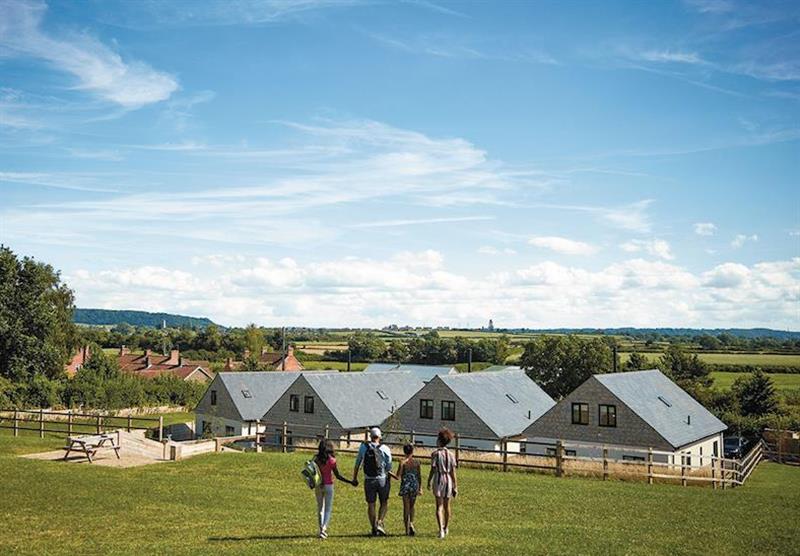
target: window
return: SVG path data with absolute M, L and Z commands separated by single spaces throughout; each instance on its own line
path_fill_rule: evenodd
M 506 394 L 506 396 L 511 402 L 515 404 L 519 403 L 517 399 L 513 396 L 510 394 Z
M 611 405 L 599 404 L 599 426 L 604 427 L 616 427 L 617 422 L 616 417 L 616 405 Z
M 714 457 L 718 457 L 719 456 L 718 445 L 718 441 L 714 441 L 713 444 L 713 446 L 712 453 Z
M 455 419 L 455 401 L 441 401 L 441 420 L 454 421 Z
M 211 432 L 211 423 L 204 420 L 202 421 L 201 422 L 201 428 L 202 434 L 210 434 Z
M 291 394 L 289 398 L 289 411 L 292 412 L 299 412 L 299 396 L 294 394 Z
M 420 419 L 433 419 L 434 415 L 434 401 L 430 399 L 420 399 Z
M 235 431 L 234 427 L 230 426 L 226 426 L 225 429 L 225 436 L 233 436 L 235 435 Z
M 217 391 L 215 390 L 211 390 L 210 395 L 210 405 L 215 406 L 217 405 Z
M 313 414 L 314 412 L 314 397 L 312 396 L 305 396 L 304 401 L 304 413 L 308 413 Z
M 252 398 L 252 395 L 250 391 L 246 389 L 245 388 L 242 392 L 243 397 L 248 399 Z
M 546 455 L 549 456 L 556 456 L 557 450 L 556 448 L 546 448 Z M 564 455 L 570 457 L 576 457 L 576 450 L 571 450 L 567 449 L 565 450 L 564 451 Z
M 384 391 L 380 390 L 379 390 L 375 393 L 383 400 L 388 400 L 388 397 Z
M 523 442 L 524 443 L 520 443 L 519 448 L 519 454 L 526 454 L 527 452 L 527 444 Z
M 622 457 L 623 461 L 645 461 L 645 459 L 643 456 L 639 456 L 623 455 Z
M 572 403 L 572 424 L 587 425 L 589 424 L 589 405 L 586 403 Z

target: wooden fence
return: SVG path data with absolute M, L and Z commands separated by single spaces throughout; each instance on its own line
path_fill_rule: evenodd
M 18 437 L 21 431 L 27 431 L 38 432 L 40 438 L 44 438 L 45 434 L 60 436 L 70 436 L 84 434 L 98 434 L 123 429 L 128 431 L 137 430 L 157 430 L 157 438 L 160 442 L 163 437 L 163 416 L 158 417 L 118 416 L 95 413 L 84 413 L 71 411 L 0 409 L 0 429 L 8 429 L 13 430 L 13 435 Z
M 450 449 L 461 466 L 495 468 L 503 471 L 524 470 L 552 472 L 557 477 L 574 475 L 645 481 L 649 484 L 660 483 L 710 486 L 723 489 L 743 485 L 764 455 L 762 442 L 757 443 L 743 459 L 737 460 L 715 456 L 625 447 L 626 454 L 641 453 L 640 460 L 634 461 L 609 457 L 609 449 L 619 449 L 614 446 L 602 446 L 561 441 L 551 443 L 523 441 L 511 438 L 494 439 L 455 434 Z M 369 438 L 369 429 L 355 431 L 338 429 L 327 426 L 323 430 L 315 426 L 286 423 L 270 423 L 257 421 L 258 434 L 214 438 L 217 451 L 221 451 L 224 446 L 238 441 L 252 443 L 255 451 L 276 450 L 284 453 L 292 451 L 316 451 L 320 438 L 333 441 L 337 453 L 356 454 L 363 441 Z M 421 457 L 428 455 L 433 448 L 417 444 L 419 437 L 436 437 L 436 432 L 384 430 L 384 443 L 395 448 L 407 443 L 415 444 L 415 454 Z M 573 455 L 581 448 L 599 450 L 602 456 L 594 457 Z M 494 449 L 463 446 L 477 441 L 493 445 Z M 545 454 L 530 454 L 530 446 L 537 446 Z
M 800 464 L 800 432 L 796 431 L 787 430 L 765 429 L 763 434 L 764 444 L 764 457 L 779 463 Z

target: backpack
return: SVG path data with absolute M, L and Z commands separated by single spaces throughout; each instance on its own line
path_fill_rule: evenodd
M 366 443 L 366 449 L 364 459 L 364 473 L 366 477 L 377 477 L 382 474 L 384 465 L 383 458 L 379 445 L 369 442 L 371 443 Z
M 301 474 L 309 488 L 312 489 L 316 488 L 321 482 L 321 475 L 317 466 L 313 459 L 305 462 Z

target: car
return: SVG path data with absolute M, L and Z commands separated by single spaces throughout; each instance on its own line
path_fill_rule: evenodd
M 744 455 L 747 443 L 744 437 L 738 436 L 724 437 L 724 458 L 739 459 Z

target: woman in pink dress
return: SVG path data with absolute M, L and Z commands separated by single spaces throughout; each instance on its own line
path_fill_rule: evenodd
M 449 525 L 452 515 L 451 499 L 457 496 L 457 482 L 456 471 L 457 463 L 454 456 L 447 448 L 453 437 L 452 432 L 445 427 L 439 431 L 437 439 L 437 449 L 431 454 L 431 472 L 428 479 L 428 489 L 432 491 L 436 501 L 436 515 L 439 528 L 439 539 L 445 538 L 449 532 Z

